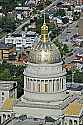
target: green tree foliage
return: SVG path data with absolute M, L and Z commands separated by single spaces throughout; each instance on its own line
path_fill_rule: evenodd
M 73 74 L 73 79 L 75 83 L 83 83 L 83 72 L 80 72 L 79 69 L 74 69 Z M 67 74 L 66 78 L 67 82 L 71 82 L 72 80 L 72 70 L 68 71 L 67 70 Z
M 37 9 L 39 10 L 43 10 L 44 8 L 45 7 L 51 4 L 52 2 L 50 0 L 46 0 L 45 5 L 44 4 L 44 0 L 40 0 L 40 1 L 37 5 Z
M 13 10 L 14 9 L 16 5 L 16 1 L 14 0 L 0 0 L 0 6 L 2 6 L 2 10 L 5 15 L 6 16 L 8 12 Z
M 2 65 L 1 63 L 0 66 L 0 80 L 13 80 L 17 81 L 18 85 L 17 86 L 17 94 L 18 98 L 23 94 L 24 80 L 23 73 L 25 66 L 20 65 L 18 66 L 10 64 L 7 63 L 3 61 Z
M 12 16 L 7 15 L 9 16 L 5 16 L 1 18 L 0 19 L 0 27 L 6 32 L 11 32 L 15 30 L 16 26 L 15 22 L 15 18 Z
M 23 6 L 24 6 L 26 0 L 0 0 L 0 6 L 4 7 L 3 8 L 3 11 L 6 16 L 7 12 L 14 10 L 14 8 L 20 4 Z
M 57 38 L 54 42 L 54 43 L 58 48 L 60 52 L 62 57 L 64 56 L 62 55 L 67 55 L 65 54 L 69 52 L 69 49 L 67 45 L 66 44 L 62 44 L 62 42 L 60 42 Z
M 64 44 L 63 46 L 63 50 L 64 54 L 68 53 L 69 51 L 69 49 L 67 45 L 68 44 Z
M 79 69 L 76 69 L 74 75 L 74 82 L 81 83 L 83 83 L 83 72 L 80 72 Z
M 55 15 L 57 16 L 61 16 L 62 17 L 66 15 L 66 13 L 64 9 L 61 9 L 57 10 L 57 11 Z

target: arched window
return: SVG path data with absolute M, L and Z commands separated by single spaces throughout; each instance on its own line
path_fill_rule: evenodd
M 73 125 L 73 124 L 72 120 L 69 120 L 69 125 Z
M 77 120 L 74 120 L 74 125 L 77 125 Z

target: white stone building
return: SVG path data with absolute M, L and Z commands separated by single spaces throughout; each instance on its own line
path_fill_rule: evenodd
M 0 81 L 0 124 L 4 122 L 7 122 L 5 121 L 11 119 L 12 116 L 13 118 L 13 99 L 16 99 L 17 97 L 17 82 L 15 81 Z
M 64 112 L 64 125 L 83 125 L 83 104 L 81 104 L 77 101 L 73 101 L 75 102 L 69 104 L 66 108 Z
M 17 82 L 15 81 L 0 81 L 0 102 L 3 103 L 4 103 L 4 101 L 8 98 L 12 98 L 10 97 L 14 98 L 17 98 Z
M 16 46 L 16 50 L 17 52 L 21 50 L 23 48 L 21 47 L 27 48 L 31 48 L 34 43 L 38 41 L 38 37 L 36 33 L 37 32 L 28 31 L 27 33 L 23 32 L 25 33 L 14 34 L 11 36 L 6 37 L 5 39 L 5 43 L 15 44 Z
M 41 40 L 37 43 L 34 46 L 31 50 L 29 54 L 29 62 L 27 67 L 24 71 L 24 94 L 21 99 L 21 102 L 19 99 L 18 101 L 14 106 L 13 111 L 14 111 L 16 115 L 26 114 L 28 117 L 45 118 L 46 116 L 50 116 L 51 117 L 57 121 L 58 120 L 60 124 L 63 124 L 63 111 L 66 105 L 68 105 L 71 99 L 66 93 L 66 72 L 64 68 L 63 69 L 63 64 L 60 53 L 58 49 L 53 43 L 49 41 L 48 36 L 48 26 L 47 28 L 45 21 L 41 29 Z
M 31 9 L 28 7 L 23 7 L 19 6 L 21 7 L 17 7 L 15 8 L 16 14 L 16 19 L 23 20 L 25 18 L 29 17 L 30 15 Z

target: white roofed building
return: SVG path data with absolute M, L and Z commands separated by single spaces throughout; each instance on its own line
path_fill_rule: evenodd
M 5 43 L 9 43 L 17 45 L 16 46 L 16 51 L 18 52 L 23 48 L 21 47 L 27 48 L 31 48 L 34 43 L 38 41 L 38 36 L 36 32 L 28 31 L 27 33 L 23 32 L 22 32 L 18 34 L 14 34 L 5 38 Z

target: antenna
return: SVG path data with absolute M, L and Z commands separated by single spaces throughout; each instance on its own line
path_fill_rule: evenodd
M 45 23 L 45 4 L 46 0 L 44 0 L 44 25 Z

